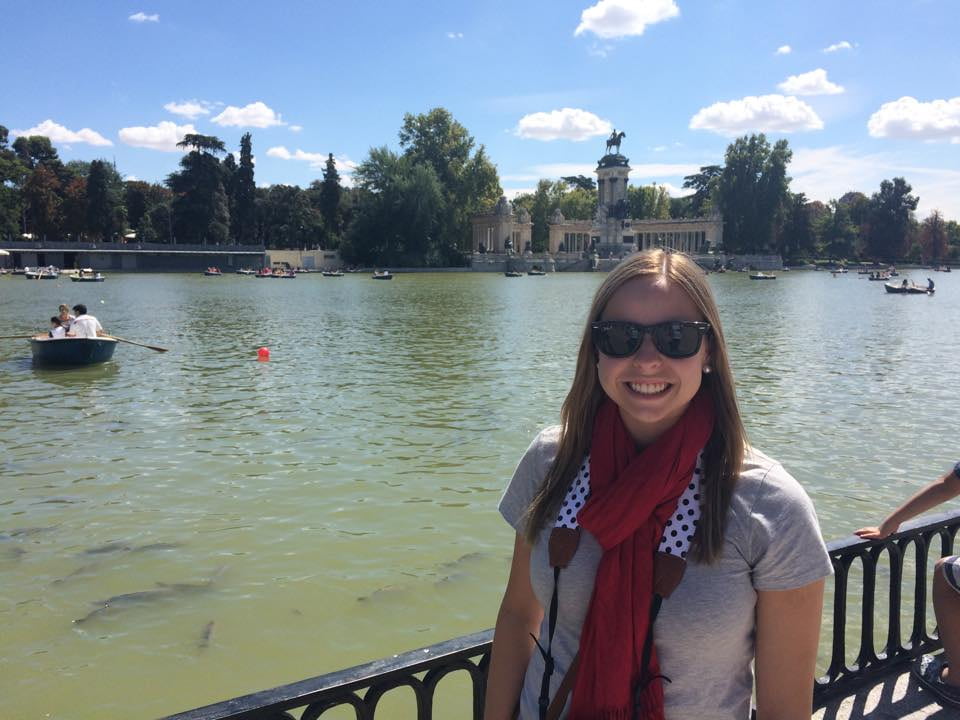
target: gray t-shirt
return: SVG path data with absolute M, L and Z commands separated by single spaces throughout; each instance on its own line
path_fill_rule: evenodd
M 792 590 L 832 574 L 832 570 L 812 503 L 798 482 L 777 462 L 749 448 L 731 501 L 723 553 L 713 565 L 689 562 L 682 583 L 664 603 L 653 631 L 662 673 L 672 681 L 664 684 L 666 720 L 744 720 L 749 719 L 753 680 L 756 590 Z M 555 668 L 549 696 L 553 696 L 578 648 L 581 628 L 590 603 L 595 576 L 602 552 L 595 538 L 582 528 L 579 548 L 569 566 L 560 573 L 557 622 L 553 642 Z M 498 506 L 507 522 L 522 534 L 524 514 L 556 455 L 559 426 L 542 431 L 524 454 Z M 548 563 L 547 542 L 551 527 L 542 531 L 531 551 L 531 582 L 541 606 L 548 607 L 553 589 L 553 573 Z M 520 718 L 537 719 L 537 703 L 543 671 L 543 658 L 535 649 L 524 678 Z M 548 629 L 546 614 L 539 632 L 545 647 Z

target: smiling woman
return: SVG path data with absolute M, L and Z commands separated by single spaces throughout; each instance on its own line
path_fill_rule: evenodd
M 752 662 L 756 666 L 758 711 L 761 716 L 775 708 L 791 717 L 809 717 L 824 580 L 831 570 L 812 505 L 798 483 L 776 462 L 746 445 L 717 307 L 702 271 L 684 255 L 657 250 L 636 254 L 611 273 L 597 290 L 582 337 L 574 381 L 561 412 L 562 426 L 545 430 L 530 445 L 500 503 L 500 512 L 517 532 L 510 576 L 496 624 L 486 702 L 487 719 L 508 718 L 519 703 L 521 718 L 701 717 L 706 719 L 747 717 L 753 686 Z

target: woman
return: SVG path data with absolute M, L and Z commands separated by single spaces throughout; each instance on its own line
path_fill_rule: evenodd
M 813 508 L 803 489 L 779 464 L 746 445 L 717 308 L 702 270 L 684 255 L 656 250 L 635 254 L 610 273 L 597 291 L 580 344 L 574 381 L 561 410 L 561 425 L 541 432 L 524 455 L 500 503 L 500 511 L 517 532 L 510 575 L 496 624 L 485 706 L 486 720 L 553 718 L 749 718 L 755 662 L 758 720 L 810 717 L 824 578 L 832 572 Z

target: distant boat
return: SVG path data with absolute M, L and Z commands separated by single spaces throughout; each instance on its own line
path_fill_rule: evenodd
M 537 269 L 532 269 L 527 272 L 528 277 L 529 276 L 545 276 L 547 272 Z
M 287 270 L 280 275 L 281 279 L 295 279 L 297 273 L 293 270 Z
M 209 277 L 217 276 L 221 276 L 222 272 L 216 267 L 208 267 L 203 274 Z
M 374 271 L 371 279 L 378 280 L 389 280 L 393 278 L 393 275 L 388 271 Z
M 338 271 L 322 271 L 322 277 L 342 277 L 345 273 Z
M 752 280 L 775 280 L 776 276 L 771 274 L 767 274 L 762 272 L 755 272 L 757 273 L 752 273 L 748 276 Z
M 516 271 L 507 271 L 504 273 L 505 277 L 509 277 L 513 278 L 518 277 L 523 277 L 523 273 Z
M 105 282 L 105 277 L 99 272 L 94 273 L 92 270 L 84 269 L 77 274 L 70 277 L 71 282 Z
M 272 272 L 267 268 L 262 268 L 253 275 L 257 278 L 268 278 L 272 277 Z
M 35 338 L 30 340 L 34 364 L 52 366 L 78 366 L 95 364 L 105 362 L 112 358 L 118 341 L 112 338 Z
M 25 268 L 24 277 L 29 280 L 43 279 L 52 280 L 58 279 L 60 270 L 52 265 L 44 268 L 36 268 L 32 270 Z
M 244 268 L 236 269 L 235 273 L 239 275 L 252 276 L 256 274 L 255 270 Z
M 886 283 L 884 286 L 887 293 L 896 294 L 928 294 L 932 295 L 935 291 L 926 287 L 914 285 L 897 285 Z

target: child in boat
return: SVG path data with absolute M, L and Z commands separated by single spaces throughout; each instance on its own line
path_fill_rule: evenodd
M 960 668 L 960 556 L 956 555 L 942 558 L 935 564 L 933 586 L 933 604 L 940 639 L 945 653 L 938 655 L 925 655 L 915 661 L 912 671 L 922 685 L 928 689 L 946 707 L 960 709 L 960 671 L 954 673 L 953 668 Z M 880 526 L 859 528 L 855 534 L 866 539 L 883 539 L 896 532 L 901 523 L 960 495 L 960 461 L 953 469 L 921 489 L 885 518 Z
M 59 316 L 53 316 L 50 318 L 51 328 L 48 332 L 48 336 L 55 339 L 64 338 L 66 334 L 65 328 L 63 327 Z

